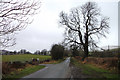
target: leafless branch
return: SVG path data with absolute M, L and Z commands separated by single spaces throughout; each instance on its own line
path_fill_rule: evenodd
M 37 14 L 39 11 L 39 9 L 41 5 L 40 6 L 40 1 L 38 0 L 39 1 L 35 0 L 22 0 L 24 1 L 18 0 L 1 0 L 0 3 L 0 44 L 1 44 L 0 46 L 4 46 L 2 47 L 6 46 L 5 47 L 9 45 L 10 42 L 11 41 L 16 39 L 12 39 L 12 37 L 10 36 L 11 38 L 6 37 L 6 36 L 13 35 L 15 35 L 13 34 L 17 31 L 20 31 L 24 29 L 26 26 L 32 22 L 32 17 L 30 16 Z M 14 44 L 10 44 L 11 45 L 15 44 L 13 43 Z M 12 41 L 14 42 L 16 41 Z
M 109 18 L 101 16 L 100 11 L 100 9 L 98 8 L 96 3 L 94 2 L 87 2 L 87 3 L 81 6 L 82 7 L 73 8 L 70 13 L 71 14 L 66 14 L 66 13 L 62 11 L 60 14 L 60 24 L 64 26 L 65 28 L 66 26 L 65 34 L 66 32 L 65 36 L 66 40 L 68 40 L 69 43 L 75 43 L 79 45 L 80 48 L 82 46 L 84 50 L 85 54 L 85 56 L 88 55 L 88 51 L 89 51 L 88 49 L 89 47 L 92 48 L 98 47 L 96 42 L 96 38 L 94 38 L 95 36 L 99 39 L 100 37 L 98 36 L 101 36 L 106 37 L 106 33 L 108 33 L 109 25 L 109 21 L 108 23 Z

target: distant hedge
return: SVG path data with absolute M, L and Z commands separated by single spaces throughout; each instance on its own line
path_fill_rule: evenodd
M 120 49 L 111 49 L 113 50 L 100 51 L 98 51 L 90 52 L 89 56 L 96 57 L 116 57 L 120 56 Z

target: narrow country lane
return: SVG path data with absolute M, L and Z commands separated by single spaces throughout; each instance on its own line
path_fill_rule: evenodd
M 69 56 L 66 60 L 58 64 L 44 64 L 46 67 L 45 68 L 38 71 L 27 76 L 26 76 L 22 78 L 27 78 L 25 80 L 28 78 L 28 79 L 31 78 L 68 78 L 69 72 L 69 68 L 70 58 Z

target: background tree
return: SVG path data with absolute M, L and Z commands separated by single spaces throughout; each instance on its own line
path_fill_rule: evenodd
M 38 50 L 34 52 L 34 54 L 39 55 L 41 55 L 41 52 Z
M 95 41 L 98 41 L 101 36 L 106 37 L 106 33 L 108 33 L 109 26 L 108 21 L 109 18 L 105 17 L 100 14 L 100 9 L 98 8 L 96 3 L 94 2 L 88 2 L 86 3 L 80 7 L 74 8 L 70 11 L 70 14 L 68 14 L 62 11 L 60 14 L 60 24 L 64 26 L 66 30 L 65 31 L 65 41 L 70 44 L 74 44 L 74 43 L 79 45 L 79 46 L 84 52 L 84 56 L 82 60 L 84 60 L 85 57 L 88 57 L 89 49 L 95 49 L 93 48 L 98 47 L 96 43 L 98 43 Z
M 24 54 L 30 54 L 32 53 L 28 51 Z
M 20 52 L 21 54 L 25 54 L 27 51 L 25 49 L 21 49 Z
M 15 56 L 17 53 L 17 51 L 12 52 L 14 53 Z
M 64 46 L 63 46 L 59 44 L 55 44 L 52 46 L 51 53 L 52 59 L 56 60 L 61 59 L 63 59 L 64 53 Z
M 78 46 L 74 44 L 75 45 L 71 45 L 72 56 L 75 57 L 75 56 L 79 56 L 79 46 Z
M 70 56 L 71 53 L 70 50 L 65 49 L 64 52 L 64 56 L 66 57 Z
M 15 45 L 15 40 L 14 33 L 17 31 L 19 31 L 23 29 L 29 24 L 32 22 L 32 18 L 30 18 L 32 14 L 33 15 L 37 13 L 38 13 L 39 10 L 38 10 L 40 7 L 40 2 L 35 0 L 0 0 L 0 47 L 3 48 L 1 47 L 6 47 L 10 46 Z
M 41 52 L 42 55 L 46 55 L 47 53 L 47 49 L 43 49 Z

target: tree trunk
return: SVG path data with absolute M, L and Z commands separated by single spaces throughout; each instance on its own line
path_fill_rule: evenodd
M 84 49 L 84 55 L 82 59 L 83 62 L 87 56 L 88 58 L 88 46 L 85 46 Z
M 84 51 L 84 55 L 82 59 L 83 62 L 87 56 L 88 58 L 88 27 L 89 17 L 87 13 L 88 20 L 87 18 L 87 20 L 85 26 L 86 24 L 86 29 L 85 38 Z

